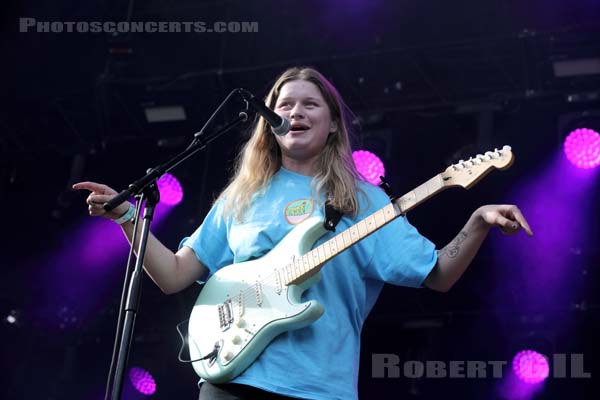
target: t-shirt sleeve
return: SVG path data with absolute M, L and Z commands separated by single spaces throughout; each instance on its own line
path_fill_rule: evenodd
M 399 217 L 373 234 L 374 245 L 372 258 L 366 268 L 366 277 L 397 285 L 412 287 L 421 287 L 424 280 L 437 263 L 437 252 L 433 243 L 418 232 L 416 228 L 409 223 L 406 217 Z M 382 200 L 382 193 L 378 193 L 371 197 L 377 210 L 390 202 L 385 196 Z
M 203 222 L 190 237 L 184 238 L 180 243 L 179 248 L 186 246 L 192 249 L 201 263 L 206 266 L 209 272 L 207 276 L 203 277 L 203 280 L 207 280 L 211 276 L 219 269 L 233 263 L 234 256 L 228 243 L 228 228 L 226 219 L 223 216 L 223 202 L 219 201 L 214 205 L 206 216 Z

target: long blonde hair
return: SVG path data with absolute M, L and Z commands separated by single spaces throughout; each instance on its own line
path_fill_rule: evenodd
M 357 181 L 362 179 L 355 166 L 352 156 L 349 134 L 349 119 L 352 114 L 336 89 L 325 77 L 313 68 L 295 67 L 287 70 L 280 75 L 266 97 L 265 102 L 268 107 L 273 109 L 283 86 L 290 81 L 302 80 L 314 83 L 321 93 L 330 110 L 332 121 L 336 123 L 337 130 L 329 134 L 324 148 L 318 162 L 317 171 L 311 184 L 311 194 L 316 201 L 322 195 L 327 194 L 333 206 L 344 213 L 355 217 L 359 210 L 357 192 L 361 191 L 357 185 Z M 265 120 L 259 117 L 250 138 L 243 147 L 236 161 L 234 174 L 229 184 L 218 197 L 225 201 L 224 212 L 226 216 L 233 213 L 237 220 L 241 221 L 255 194 L 266 187 L 272 177 L 281 167 L 281 152 L 274 136 Z

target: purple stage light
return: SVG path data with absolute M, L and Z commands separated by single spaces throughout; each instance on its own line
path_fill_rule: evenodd
M 600 134 L 591 129 L 585 128 L 580 128 L 571 132 L 566 138 L 564 144 L 564 150 L 567 157 L 571 163 L 579 168 L 588 169 L 593 168 L 600 165 Z
M 156 384 L 151 374 L 147 371 L 141 368 L 135 367 L 130 369 L 129 376 L 131 382 L 135 389 L 141 393 L 145 395 L 151 395 L 155 393 L 156 389 Z
M 497 383 L 496 391 L 499 399 L 508 400 L 531 400 L 535 398 L 537 394 L 543 390 L 544 386 L 544 382 L 541 382 L 533 384 L 524 382 L 516 375 L 514 371 L 509 370 L 506 375 Z
M 519 379 L 527 383 L 534 384 L 541 382 L 547 378 L 549 374 L 549 365 L 547 359 L 539 353 L 532 350 L 523 350 L 516 354 L 512 362 L 512 367 L 514 372 Z
M 126 262 L 129 245 L 121 230 L 120 226 L 105 218 L 87 216 L 82 222 L 73 224 L 62 232 L 61 244 L 52 253 L 36 255 L 26 262 L 34 265 L 39 274 L 35 278 L 35 283 L 30 290 L 30 296 L 36 295 L 39 301 L 26 309 L 36 321 L 42 323 L 45 329 L 75 330 L 83 327 L 88 319 L 96 319 L 100 308 L 105 308 L 110 301 L 114 276 L 116 273 L 120 278 L 122 269 Z M 174 208 L 161 201 L 156 207 L 152 229 L 157 232 Z
M 356 166 L 360 174 L 370 183 L 376 185 L 380 183 L 380 176 L 385 176 L 385 170 L 383 162 L 374 154 L 365 150 L 358 150 L 353 152 L 353 158 Z
M 182 187 L 178 180 L 170 173 L 165 173 L 157 182 L 157 184 L 160 192 L 161 202 L 167 205 L 173 206 L 179 204 L 182 200 L 183 196 L 183 192 Z

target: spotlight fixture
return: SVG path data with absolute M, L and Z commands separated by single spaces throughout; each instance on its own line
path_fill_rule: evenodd
M 161 199 L 161 203 L 166 205 L 173 206 L 178 204 L 182 201 L 183 195 L 183 190 L 181 185 L 177 178 L 170 173 L 166 173 L 157 181 L 157 185 L 159 190 Z
M 155 381 L 153 377 L 149 372 L 142 368 L 138 367 L 132 367 L 129 372 L 129 378 L 132 384 L 137 391 L 145 395 L 153 395 L 156 391 L 156 385 Z
M 520 380 L 526 383 L 535 384 L 542 382 L 549 376 L 549 364 L 547 359 L 541 354 L 533 350 L 524 350 L 517 353 L 513 359 L 512 366 L 513 371 Z
M 579 168 L 586 169 L 596 168 L 600 163 L 600 134 L 592 129 L 586 128 L 578 128 L 569 133 L 564 142 L 564 150 L 568 160 L 574 165 Z
M 558 139 L 566 157 L 572 164 L 578 168 L 585 169 L 592 169 L 600 166 L 600 110 L 591 110 L 586 110 L 564 114 L 560 116 L 558 126 Z
M 369 183 L 376 185 L 380 183 L 380 176 L 385 176 L 385 170 L 382 160 L 376 155 L 366 150 L 358 150 L 353 152 L 353 159 L 358 170 Z

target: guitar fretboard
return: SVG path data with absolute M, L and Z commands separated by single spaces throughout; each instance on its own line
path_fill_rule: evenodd
M 296 258 L 280 270 L 283 282 L 287 285 L 300 283 L 318 272 L 325 263 L 340 253 L 407 212 L 429 198 L 446 188 L 442 176 L 438 174 L 418 187 L 395 200 L 390 204 L 382 208 L 313 249 L 301 257 Z

